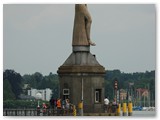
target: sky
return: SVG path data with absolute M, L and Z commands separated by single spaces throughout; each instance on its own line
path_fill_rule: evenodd
M 8 69 L 12 69 L 21 74 L 21 75 L 28 74 L 32 74 L 36 72 L 39 72 L 47 76 L 51 72 L 56 73 L 59 67 L 62 65 L 72 52 L 72 38 L 74 19 L 74 4 L 14 4 L 7 4 L 3 6 L 3 70 Z M 96 43 L 96 47 L 91 47 L 90 53 L 95 54 L 99 63 L 104 66 L 106 70 L 111 70 L 118 69 L 125 73 L 142 72 L 154 70 L 156 69 L 156 6 L 152 4 L 88 4 L 88 8 L 92 18 L 91 35 L 91 39 Z

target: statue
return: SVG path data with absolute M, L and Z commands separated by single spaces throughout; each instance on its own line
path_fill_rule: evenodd
M 90 36 L 90 32 L 91 24 L 92 20 L 87 8 L 87 5 L 85 4 L 76 4 L 75 7 L 75 17 L 74 21 L 73 36 L 72 45 L 75 46 L 88 46 L 90 45 L 95 46 L 96 44 L 91 41 Z

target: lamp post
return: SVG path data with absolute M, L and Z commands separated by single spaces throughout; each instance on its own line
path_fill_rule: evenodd
M 39 100 L 42 99 L 42 95 L 39 91 L 36 95 L 36 99 L 38 100 L 38 107 L 39 105 Z
M 115 94 L 116 102 L 117 104 L 117 95 L 118 83 L 117 79 L 115 79 L 114 84 L 114 88 L 115 92 L 114 90 Z
M 82 94 L 81 101 L 79 104 L 79 111 L 81 116 L 83 116 L 83 73 L 81 73 L 81 86 L 82 92 L 81 90 Z
M 133 101 L 133 94 L 134 96 L 133 91 L 134 82 L 130 82 L 129 85 L 129 91 L 130 101 Z
M 42 97 L 42 95 L 39 91 L 37 94 L 36 92 L 36 99 L 38 100 L 37 111 L 37 115 L 40 116 L 40 108 L 39 101 Z

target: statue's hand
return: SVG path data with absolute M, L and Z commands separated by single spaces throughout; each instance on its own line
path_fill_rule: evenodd
M 96 46 L 96 44 L 90 40 L 89 39 L 89 44 L 93 46 Z

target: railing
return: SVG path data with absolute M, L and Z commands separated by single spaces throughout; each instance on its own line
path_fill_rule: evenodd
M 72 109 L 66 110 L 68 109 L 3 109 L 3 116 L 73 116 L 73 111 Z

